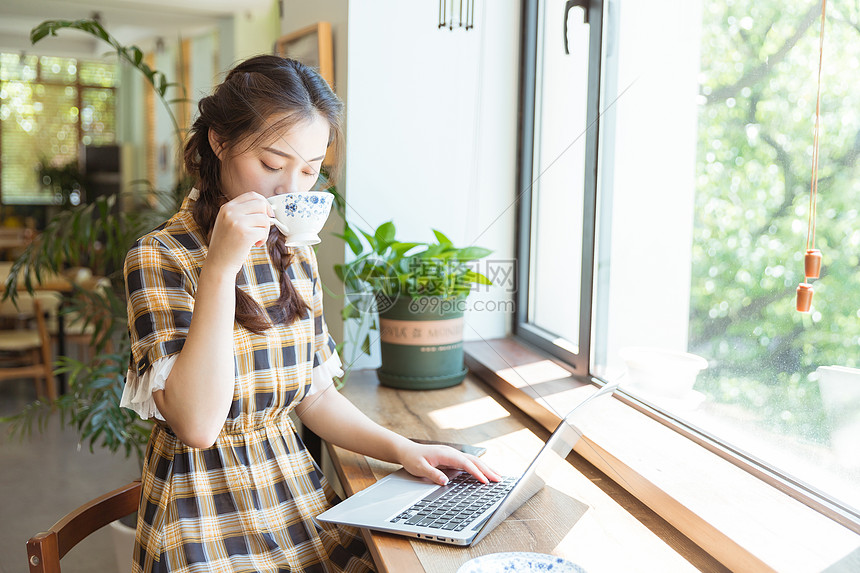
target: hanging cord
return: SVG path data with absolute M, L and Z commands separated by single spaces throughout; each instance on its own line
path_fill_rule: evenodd
M 825 27 L 825 20 L 826 0 L 822 0 L 821 11 L 821 21 L 819 45 L 819 59 L 816 108 L 813 138 L 812 169 L 808 222 L 808 229 L 806 245 L 806 251 L 814 249 L 815 241 L 816 211 L 817 207 L 818 177 L 819 153 L 820 115 L 821 89 L 821 79 L 823 63 L 823 47 Z
M 821 7 L 821 19 L 819 41 L 819 61 L 817 83 L 817 92 L 813 138 L 812 168 L 808 214 L 808 226 L 804 264 L 804 281 L 796 289 L 796 309 L 801 312 L 809 312 L 814 291 L 808 281 L 819 278 L 822 257 L 820 251 L 815 248 L 815 241 L 817 206 L 819 154 L 821 94 L 821 80 L 823 64 L 823 47 L 825 27 L 826 0 L 822 0 Z

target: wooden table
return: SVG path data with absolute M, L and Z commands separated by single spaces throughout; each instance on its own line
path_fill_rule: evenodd
M 511 551 L 531 551 L 554 554 L 571 560 L 590 572 L 609 571 L 725 571 L 720 564 L 575 453 L 567 458 L 570 463 L 553 475 L 546 487 L 474 547 L 458 547 L 362 530 L 380 572 L 403 573 L 453 573 L 465 562 L 479 555 Z M 495 469 L 507 475 L 516 475 L 522 472 L 549 435 L 544 429 L 503 398 L 470 375 L 463 384 L 443 390 L 409 391 L 386 388 L 379 385 L 373 370 L 352 372 L 342 392 L 373 420 L 408 437 L 476 444 L 488 447 L 484 459 Z M 331 464 L 345 493 L 351 495 L 399 467 L 353 453 L 331 445 L 326 445 Z

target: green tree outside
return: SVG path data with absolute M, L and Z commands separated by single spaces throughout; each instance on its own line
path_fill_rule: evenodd
M 761 426 L 804 440 L 827 444 L 826 418 L 820 398 L 815 370 L 820 365 L 860 366 L 860 175 L 857 168 L 860 138 L 860 3 L 836 0 L 827 4 L 822 82 L 816 245 L 823 253 L 822 277 L 814 282 L 813 312 L 804 315 L 795 310 L 795 289 L 803 279 L 803 259 L 806 243 L 819 54 L 820 2 L 788 3 L 772 1 L 709 2 L 704 6 L 689 351 L 711 358 L 713 366 L 701 374 L 699 387 L 717 403 L 739 406 Z

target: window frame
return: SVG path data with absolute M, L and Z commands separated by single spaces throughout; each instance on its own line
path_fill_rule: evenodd
M 76 69 L 74 82 L 65 82 L 49 79 L 42 79 L 42 55 L 36 55 L 36 76 L 31 82 L 46 85 L 62 87 L 73 87 L 75 91 L 75 103 L 79 111 L 75 124 L 76 132 L 76 150 L 75 155 L 79 160 L 80 156 L 79 147 L 85 134 L 82 125 L 83 91 L 87 89 L 110 90 L 116 106 L 117 85 L 109 86 L 81 82 L 81 62 L 95 62 L 100 60 L 83 60 L 79 58 L 67 58 L 75 60 Z M 47 197 L 44 202 L 22 203 L 4 203 L 3 197 L 2 162 L 0 160 L 0 205 L 52 205 L 52 197 Z M 2 123 L 0 123 L 0 151 L 2 151 Z M 114 142 L 117 138 L 115 130 L 114 135 Z
M 528 321 L 529 289 L 531 213 L 532 209 L 535 108 L 535 88 L 537 73 L 537 31 L 539 0 L 528 0 L 523 3 L 520 71 L 520 104 L 518 133 L 519 149 L 517 177 L 519 191 L 517 204 L 516 249 L 518 259 L 516 312 L 512 331 L 515 336 L 559 358 L 573 368 L 576 375 L 588 378 L 591 349 L 592 305 L 594 278 L 593 274 L 595 254 L 596 206 L 598 174 L 599 117 L 603 13 L 603 0 L 568 0 L 568 6 L 580 6 L 586 10 L 590 31 L 589 39 L 588 76 L 585 147 L 585 163 L 583 225 L 580 279 L 580 314 L 578 352 L 574 353 L 553 343 L 549 332 Z
M 521 27 L 520 86 L 517 181 L 518 185 L 515 242 L 518 263 L 516 271 L 516 312 L 513 318 L 512 336 L 559 360 L 572 369 L 571 376 L 579 383 L 585 382 L 603 385 L 606 381 L 591 373 L 592 332 L 594 309 L 594 287 L 596 262 L 597 212 L 599 169 L 602 159 L 599 153 L 602 86 L 607 79 L 603 77 L 603 36 L 607 8 L 605 0 L 569 0 L 568 5 L 587 6 L 588 22 L 590 28 L 586 122 L 587 123 L 584 192 L 579 339 L 579 353 L 573 353 L 552 342 L 552 334 L 528 322 L 531 224 L 537 66 L 537 35 L 539 0 L 526 0 L 522 6 Z M 760 459 L 722 441 L 718 437 L 620 389 L 616 394 L 619 401 L 676 432 L 698 445 L 854 532 L 860 534 L 860 513 L 809 484 L 797 479 Z

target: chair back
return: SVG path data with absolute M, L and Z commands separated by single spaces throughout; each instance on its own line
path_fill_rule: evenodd
M 60 559 L 67 554 L 70 549 L 89 535 L 113 521 L 137 511 L 141 493 L 141 481 L 137 480 L 106 494 L 101 496 L 74 510 L 55 523 L 48 531 L 38 533 L 27 541 L 27 550 L 30 573 L 60 573 Z
M 10 299 L 0 301 L 0 317 L 11 318 L 27 318 L 37 316 L 40 312 L 55 315 L 62 301 L 62 296 L 60 292 L 46 290 L 44 291 L 35 291 L 32 295 L 24 291 L 18 291 L 15 303 Z

